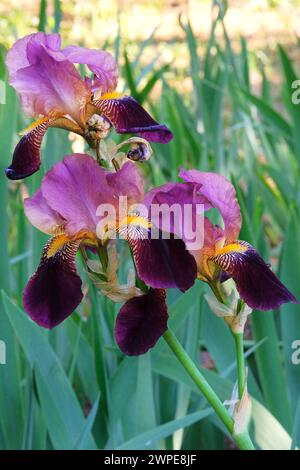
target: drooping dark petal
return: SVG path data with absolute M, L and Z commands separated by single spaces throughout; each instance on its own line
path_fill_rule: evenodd
M 177 238 L 172 234 L 158 233 L 159 238 L 151 238 L 150 233 L 148 237 L 136 236 L 134 231 L 129 228 L 128 235 L 128 240 L 134 256 L 135 263 L 139 277 L 148 285 L 154 288 L 177 288 L 183 291 L 187 290 L 193 285 L 197 275 L 197 268 L 195 259 L 186 249 L 185 243 L 181 239 Z M 170 238 L 163 238 L 165 236 Z
M 291 302 L 298 302 L 293 295 L 281 282 L 253 247 L 246 242 L 239 241 L 236 243 L 225 247 L 215 256 L 210 259 L 220 267 L 235 281 L 237 288 L 242 299 L 252 308 L 262 310 L 277 309 L 282 303 Z
M 134 133 L 139 135 L 149 141 L 163 143 L 168 143 L 174 136 L 167 126 L 157 123 L 143 108 L 136 100 L 129 96 L 124 96 L 120 98 L 102 99 L 93 101 L 93 105 L 108 119 L 115 128 L 118 133 Z
M 81 286 L 82 282 L 76 271 L 75 256 L 81 241 L 71 241 L 64 235 L 60 235 L 51 239 L 44 249 L 39 267 L 26 286 L 23 296 L 23 301 L 24 307 L 31 319 L 41 326 L 47 328 L 52 328 L 59 324 L 69 316 L 79 304 L 83 297 Z
M 152 348 L 167 329 L 168 315 L 166 301 L 166 293 L 164 290 L 150 289 L 148 293 L 131 299 L 124 304 L 120 311 L 116 320 L 115 331 L 116 342 L 124 354 L 131 355 L 138 355 L 146 353 L 151 348 Z
M 49 127 L 53 127 L 63 129 L 69 132 L 73 132 L 83 136 L 83 132 L 79 126 L 72 120 L 62 116 L 47 116 L 34 122 L 25 130 L 26 132 L 17 145 L 14 151 L 12 163 L 5 171 L 8 178 L 14 180 L 25 178 L 38 171 L 41 164 L 40 153 L 40 149 L 44 135 Z
M 41 164 L 40 151 L 42 140 L 50 124 L 53 120 L 50 118 L 46 117 L 34 123 L 34 127 L 25 134 L 18 143 L 14 151 L 11 165 L 5 170 L 6 175 L 9 179 L 14 180 L 25 178 L 33 174 L 39 170 Z

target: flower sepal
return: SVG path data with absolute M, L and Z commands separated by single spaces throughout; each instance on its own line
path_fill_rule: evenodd
M 149 160 L 152 156 L 153 152 L 152 148 L 148 141 L 140 137 L 132 137 L 117 144 L 111 139 L 105 140 L 100 140 L 100 155 L 102 160 L 106 162 L 108 167 L 111 168 L 116 167 L 116 162 L 119 169 L 129 160 L 142 163 Z M 129 146 L 129 150 L 126 152 L 121 149 L 126 145 Z
M 229 413 L 232 417 L 234 422 L 233 435 L 237 436 L 247 432 L 251 416 L 251 400 L 247 388 L 247 381 L 246 379 L 242 398 L 238 400 L 238 386 L 236 382 L 233 391 L 232 396 L 230 400 L 224 402 L 225 405 L 229 405 Z M 247 374 L 247 368 L 246 370 L 246 376 Z
M 104 270 L 100 262 L 96 260 L 87 260 L 88 275 L 91 280 L 97 289 L 99 289 L 101 293 L 115 302 L 123 302 L 135 297 L 142 295 L 143 292 L 136 285 L 135 273 L 133 269 L 128 272 L 127 284 L 120 284 L 118 278 L 117 273 L 119 264 L 117 251 L 115 243 L 108 244 L 107 249 L 108 259 L 107 268 Z
M 219 301 L 214 295 L 208 294 L 205 295 L 205 298 L 211 310 L 215 315 L 224 319 L 230 328 L 233 334 L 239 334 L 243 333 L 248 316 L 252 313 L 252 309 L 244 302 L 240 298 L 236 290 L 233 286 L 231 290 L 226 297 L 226 303 Z

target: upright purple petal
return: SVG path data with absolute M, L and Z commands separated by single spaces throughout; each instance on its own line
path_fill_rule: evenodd
M 48 234 L 53 234 L 54 229 L 65 224 L 65 220 L 55 211 L 49 207 L 45 198 L 43 196 L 40 188 L 33 196 L 25 199 L 24 202 L 24 207 L 25 213 L 31 224 L 37 228 L 41 231 Z
M 115 128 L 118 133 L 132 133 L 137 134 L 149 141 L 163 143 L 168 143 L 173 137 L 172 132 L 164 125 L 158 124 L 143 108 L 136 100 L 129 96 L 124 96 L 119 98 L 104 99 L 93 101 L 93 105 L 108 119 Z
M 35 44 L 31 48 L 31 62 L 29 66 L 18 70 L 10 77 L 10 83 L 20 95 L 22 104 L 25 112 L 30 116 L 47 115 L 51 113 L 70 115 L 75 121 L 80 122 L 82 111 L 90 97 L 90 91 L 85 81 L 81 79 L 80 75 L 73 64 L 67 60 L 61 60 L 60 54 L 57 60 L 43 45 Z
M 41 164 L 40 151 L 42 140 L 48 128 L 51 123 L 52 119 L 48 118 L 44 118 L 36 126 L 20 139 L 14 151 L 11 164 L 5 171 L 7 177 L 12 180 L 17 180 L 25 178 L 33 174 L 39 170 Z
M 41 189 L 43 196 L 50 207 L 66 220 L 66 229 L 69 234 L 75 234 L 82 230 L 95 231 L 99 218 L 96 214 L 98 205 L 107 203 L 116 204 L 119 202 L 114 197 L 114 190 L 108 184 L 106 179 L 108 172 L 99 166 L 91 156 L 83 154 L 75 154 L 64 157 L 63 161 L 58 163 L 47 173 L 43 179 Z
M 164 290 L 150 289 L 148 293 L 131 299 L 124 304 L 119 313 L 116 320 L 115 331 L 115 335 L 117 343 L 124 354 L 129 355 L 139 355 L 145 353 L 156 344 L 158 340 L 165 332 L 167 328 L 168 315 L 166 301 L 166 294 Z
M 282 304 L 288 302 L 298 302 L 293 295 L 281 282 L 253 247 L 246 242 L 240 241 L 222 249 L 218 254 L 210 259 L 223 269 L 235 282 L 241 298 L 252 308 L 262 310 L 276 309 Z
M 119 199 L 122 195 L 127 197 L 128 210 L 132 204 L 142 202 L 144 193 L 143 189 L 144 181 L 137 167 L 129 161 L 118 172 L 112 172 L 101 168 L 91 156 L 83 154 L 74 154 L 65 157 L 63 161 L 56 163 L 48 173 L 43 178 L 40 192 L 41 196 L 36 199 L 30 198 L 26 204 L 29 218 L 33 220 L 33 224 L 40 227 L 44 232 L 49 219 L 49 213 L 43 218 L 38 207 L 42 200 L 44 211 L 46 203 L 48 209 L 58 217 L 58 225 L 64 225 L 68 234 L 73 235 L 83 230 L 95 233 L 98 222 L 104 217 L 108 218 L 104 209 L 102 214 L 96 212 L 101 205 L 108 206 L 114 210 L 111 215 L 115 220 L 114 215 L 118 216 Z
M 196 183 L 201 185 L 200 191 L 207 199 L 211 203 L 211 207 L 216 208 L 219 210 L 224 222 L 226 239 L 229 241 L 234 241 L 238 238 L 242 222 L 241 214 L 234 187 L 227 179 L 217 173 L 201 172 L 194 170 L 187 170 L 181 169 L 179 175 L 183 179 L 188 182 Z
M 61 47 L 61 38 L 59 34 L 55 33 L 46 34 L 44 33 L 36 33 L 39 34 L 45 34 L 45 45 L 49 50 L 54 51 L 59 51 Z
M 144 202 L 145 206 L 148 208 L 149 218 L 154 225 L 162 231 L 173 233 L 185 241 L 187 245 L 195 242 L 197 237 L 203 229 L 203 215 L 204 211 L 210 208 L 210 204 L 204 196 L 199 192 L 200 185 L 192 183 L 168 183 L 153 189 L 147 193 Z M 198 241 L 203 243 L 203 237 Z
M 175 203 L 177 203 L 181 205 L 186 204 L 200 203 L 205 204 L 208 202 L 207 200 L 200 192 L 201 185 L 193 183 L 167 183 L 160 186 L 154 188 L 148 192 L 145 198 L 145 204 L 149 205 L 152 204 L 166 204 L 170 206 Z M 208 207 L 210 209 L 210 203 Z
M 110 53 L 105 51 L 94 49 L 89 49 L 72 45 L 65 48 L 61 51 L 69 61 L 75 63 L 86 64 L 88 67 L 95 75 L 92 91 L 98 90 L 103 94 L 115 90 L 118 79 L 118 69 L 116 61 Z
M 45 46 L 49 51 L 59 51 L 61 43 L 60 36 L 57 34 L 46 34 L 42 32 L 38 32 L 26 36 L 16 41 L 12 47 L 8 52 L 6 56 L 6 66 L 7 66 L 10 78 L 20 69 L 26 67 L 30 65 L 28 50 L 34 44 L 41 44 Z
M 63 234 L 52 239 L 44 249 L 41 261 L 36 273 L 32 276 L 25 289 L 23 296 L 23 301 L 24 307 L 31 319 L 41 326 L 47 328 L 52 328 L 62 322 L 72 313 L 82 300 L 83 296 L 81 289 L 81 281 L 76 271 L 75 257 L 80 242 L 74 242 L 67 240 Z
M 129 161 L 128 160 L 117 172 L 113 172 L 107 173 L 107 177 L 106 177 L 108 185 L 109 185 L 114 193 L 114 197 L 118 198 L 121 196 L 127 196 L 127 205 L 129 210 L 131 205 L 138 204 L 142 202 L 144 198 L 144 187 L 145 183 L 143 178 L 137 165 Z

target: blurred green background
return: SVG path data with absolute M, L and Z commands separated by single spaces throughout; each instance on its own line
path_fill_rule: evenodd
M 107 49 L 117 57 L 121 79 L 118 87 L 136 98 L 162 122 L 168 124 L 176 136 L 169 145 L 154 145 L 155 155 L 143 168 L 150 185 L 176 180 L 179 166 L 219 172 L 230 178 L 236 187 L 243 214 L 242 238 L 256 246 L 295 295 L 300 299 L 300 105 L 291 104 L 292 82 L 299 77 L 300 1 L 210 1 L 190 0 L 116 1 L 2 0 L 0 7 L 0 82 L 7 80 L 4 62 L 6 51 L 18 37 L 39 30 L 61 32 L 64 45 L 74 44 Z M 83 142 L 60 130 L 49 129 L 43 144 L 43 170 L 23 182 L 9 182 L 4 175 L 20 131 L 28 124 L 13 89 L 6 86 L 6 104 L 0 104 L 0 205 L 1 209 L 0 266 L 0 345 L 6 345 L 6 364 L 0 364 L 0 449 L 229 449 L 233 447 L 222 426 L 186 374 L 161 341 L 150 353 L 136 358 L 123 357 L 113 338 L 114 318 L 120 307 L 99 296 L 84 274 L 86 298 L 74 315 L 49 333 L 30 322 L 22 309 L 22 291 L 38 263 L 46 237 L 30 226 L 24 216 L 22 198 L 36 190 L 45 171 L 65 154 L 83 150 Z M 249 389 L 253 399 L 251 434 L 259 449 L 289 449 L 300 445 L 300 365 L 292 364 L 293 342 L 300 339 L 300 305 L 289 304 L 274 312 L 254 312 L 247 328 L 246 343 Z M 211 313 L 203 297 L 207 287 L 198 281 L 193 288 L 183 295 L 175 291 L 168 293 L 170 325 L 223 401 L 230 398 L 236 378 L 234 342 L 225 324 Z M 123 262 L 121 276 L 126 274 L 127 264 Z

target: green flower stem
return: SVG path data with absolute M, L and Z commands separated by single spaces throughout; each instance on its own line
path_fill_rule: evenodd
M 240 450 L 255 450 L 255 448 L 253 444 L 249 435 L 248 431 L 245 431 L 245 432 L 238 434 L 232 434 L 232 437 L 234 441 Z
M 237 362 L 238 384 L 238 389 L 239 399 L 241 399 L 243 394 L 246 383 L 245 367 L 244 354 L 243 333 L 236 333 L 231 330 L 235 341 L 235 345 Z M 223 297 L 220 286 L 219 282 L 211 282 L 210 287 L 218 301 L 226 305 L 226 303 Z
M 96 156 L 97 162 L 100 166 L 102 166 L 100 150 L 100 140 L 97 140 L 95 147 Z
M 243 334 L 241 333 L 233 333 L 234 338 L 235 342 L 236 354 L 237 361 L 238 383 L 238 389 L 239 399 L 241 399 L 242 398 L 246 382 L 245 366 L 244 353 Z
M 237 446 L 242 450 L 254 450 L 254 447 L 248 433 L 247 432 L 237 435 L 234 434 L 234 422 L 224 405 L 193 362 L 175 336 L 170 330 L 167 330 L 163 336 L 168 345 L 191 378 L 197 387 L 207 400 L 221 420 L 231 435 Z

